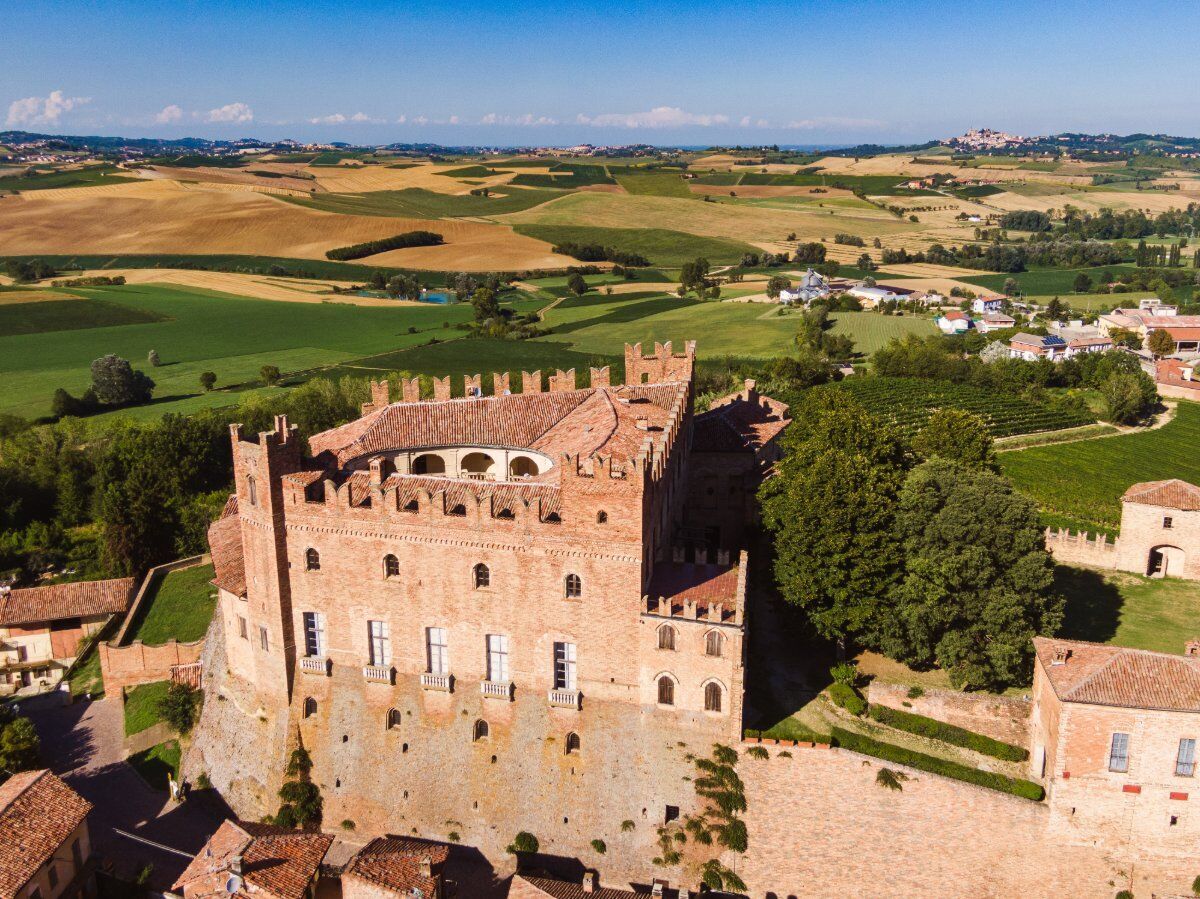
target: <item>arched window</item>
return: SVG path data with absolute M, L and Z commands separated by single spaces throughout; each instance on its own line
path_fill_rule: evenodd
M 477 589 L 490 587 L 490 572 L 488 566 L 482 563 L 478 563 L 473 567 L 472 572 L 473 585 Z
M 309 718 L 315 715 L 317 711 L 317 701 L 312 697 L 307 697 L 304 701 L 303 712 L 304 718 Z
M 255 506 L 257 505 L 257 489 L 256 478 L 253 476 L 248 476 L 247 480 L 248 492 L 248 497 L 250 505 Z
M 565 581 L 565 596 L 568 598 L 579 598 L 582 594 L 582 582 L 580 577 L 576 574 L 567 574 Z
M 475 722 L 473 730 L 473 741 L 476 742 L 489 738 L 489 725 L 485 720 L 480 719 Z
M 401 713 L 396 709 L 393 708 L 388 710 L 386 717 L 386 728 L 389 730 L 399 730 L 402 720 Z
M 387 554 L 384 558 L 384 568 L 385 578 L 391 578 L 398 577 L 400 573 L 400 568 L 398 558 L 393 554 Z
M 659 705 L 674 706 L 674 682 L 669 675 L 663 675 L 658 679 L 657 686 L 657 699 Z
M 705 699 L 705 710 L 712 712 L 721 712 L 723 691 L 721 685 L 716 682 L 709 682 L 705 687 L 704 697 Z
M 309 548 L 306 552 L 306 569 L 310 571 L 320 570 L 320 556 L 318 551 L 313 548 Z
M 511 477 L 530 477 L 536 475 L 538 472 L 536 461 L 527 457 L 519 456 L 511 459 L 509 465 L 509 472 Z
M 658 648 L 662 650 L 675 650 L 675 641 L 676 633 L 674 628 L 670 625 L 662 625 L 658 631 Z
M 723 636 L 719 631 L 713 630 L 708 632 L 705 638 L 705 654 L 714 657 L 720 657 L 722 653 Z
M 418 475 L 429 475 L 444 474 L 446 470 L 444 459 L 434 454 L 423 454 L 414 459 L 412 465 L 412 473 Z
M 575 732 L 571 732 L 567 734 L 566 741 L 566 754 L 572 754 L 580 752 L 581 743 L 579 735 Z
M 603 524 L 607 523 L 608 519 L 608 513 L 602 510 L 597 513 L 597 520 L 596 518 L 598 524 Z

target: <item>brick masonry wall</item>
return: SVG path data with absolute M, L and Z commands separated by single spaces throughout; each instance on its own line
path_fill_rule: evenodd
M 1169 574 L 1200 580 L 1200 511 L 1184 511 L 1125 502 L 1123 509 L 1121 533 L 1117 567 L 1123 570 L 1146 574 L 1151 550 L 1155 547 L 1166 545 L 1177 547 L 1183 552 L 1182 567 L 1172 570 Z M 1164 528 L 1165 517 L 1172 518 L 1172 528 Z
M 1108 540 L 1105 535 L 1094 535 L 1072 532 L 1062 529 L 1054 530 L 1047 528 L 1045 541 L 1047 550 L 1059 564 L 1082 565 L 1103 568 L 1116 568 L 1118 564 L 1117 548 L 1120 539 Z
M 908 698 L 908 686 L 871 682 L 867 699 L 872 703 L 923 715 L 1019 746 L 1027 746 L 1029 738 L 1029 718 L 1031 705 L 1029 701 L 1015 697 L 983 695 L 927 688 L 921 697 Z
M 98 647 L 106 692 L 114 694 L 133 685 L 169 680 L 173 666 L 191 664 L 200 658 L 203 642 L 183 643 L 172 640 L 167 643 L 155 646 L 148 646 L 136 641 L 125 646 L 115 646 L 102 642 Z

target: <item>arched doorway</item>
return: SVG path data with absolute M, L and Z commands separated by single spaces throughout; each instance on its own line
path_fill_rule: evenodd
M 494 460 L 490 455 L 480 452 L 471 452 L 462 457 L 460 464 L 461 472 L 463 476 L 474 479 L 485 479 L 492 470 L 495 464 Z
M 1163 545 L 1152 548 L 1149 554 L 1147 569 L 1147 574 L 1151 577 L 1183 576 L 1185 554 L 1181 548 L 1169 545 Z
M 444 459 L 437 455 L 431 453 L 427 453 L 416 457 L 413 461 L 412 466 L 412 473 L 418 475 L 427 475 L 444 474 L 446 469 Z
M 510 476 L 515 477 L 529 477 L 537 474 L 538 470 L 536 462 L 531 458 L 523 456 L 518 456 L 511 459 L 509 464 Z

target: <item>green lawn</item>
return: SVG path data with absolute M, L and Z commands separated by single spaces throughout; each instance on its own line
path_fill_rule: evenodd
M 71 675 L 70 684 L 70 690 L 73 698 L 80 698 L 86 693 L 91 695 L 93 699 L 102 698 L 104 691 L 103 677 L 97 644 L 94 642 L 89 645 L 82 658 L 77 664 Z
M 1160 429 L 1001 453 L 1000 460 L 1005 474 L 1038 502 L 1043 509 L 1076 528 L 1091 531 L 1099 527 L 1115 528 L 1120 522 L 1120 497 L 1128 487 L 1137 482 L 1175 478 L 1200 484 L 1200 405 L 1180 400 L 1175 418 Z
M 146 598 L 138 617 L 133 623 L 126 637 L 126 641 L 139 640 L 148 645 L 159 645 L 175 639 L 181 642 L 195 642 L 205 635 L 213 613 L 215 588 L 210 583 L 214 576 L 214 568 L 210 563 L 169 572 Z
M 286 196 L 280 199 L 313 209 L 352 215 L 361 215 L 428 218 L 432 219 L 467 216 L 476 217 L 512 213 L 529 209 L 564 195 L 562 191 L 546 189 L 512 187 L 492 188 L 489 196 L 455 195 L 443 194 L 420 188 L 411 188 L 395 191 L 377 191 L 361 194 L 322 194 L 309 197 Z
M 125 702 L 125 735 L 130 736 L 146 730 L 162 720 L 158 710 L 158 702 L 165 697 L 170 684 L 169 680 L 135 686 L 127 692 Z
M 177 775 L 181 759 L 181 751 L 178 741 L 171 740 L 132 755 L 128 759 L 129 764 L 133 767 L 146 783 L 154 789 L 165 792 L 169 789 L 168 778 Z
M 303 304 L 241 298 L 206 290 L 149 285 L 129 285 L 120 287 L 77 289 L 78 295 L 101 300 L 162 320 L 143 323 L 44 333 L 0 336 L 0 371 L 6 386 L 0 394 L 0 411 L 32 417 L 48 414 L 54 389 L 61 386 L 79 396 L 90 383 L 89 364 L 100 356 L 114 352 L 148 372 L 158 385 L 154 395 L 162 413 L 167 401 L 193 398 L 200 394 L 199 374 L 209 369 L 217 374 L 219 387 L 256 380 L 263 364 L 275 364 L 284 372 L 305 370 L 424 343 L 432 337 L 454 339 L 463 333 L 441 325 L 468 320 L 472 315 L 469 305 L 365 307 L 337 303 Z M 163 363 L 158 369 L 147 366 L 147 353 L 156 349 Z M 225 404 L 215 397 L 212 403 L 204 398 L 198 405 Z M 75 306 L 67 301 L 46 305 Z
M 518 224 L 513 227 L 517 232 L 556 245 L 564 243 L 598 244 L 626 252 L 641 253 L 655 265 L 677 266 L 704 256 L 712 265 L 737 263 L 745 253 L 760 252 L 756 247 L 737 241 L 701 236 L 665 229 L 609 228 L 580 225 L 554 225 Z
M 1184 653 L 1185 643 L 1196 636 L 1196 612 L 1200 597 L 1195 583 L 1176 579 L 1154 579 L 1123 572 L 1104 572 L 1088 569 L 1059 566 L 1056 570 L 1056 585 L 1067 598 L 1066 618 L 1060 635 L 1068 638 L 1110 643 L 1135 648 L 1180 654 Z

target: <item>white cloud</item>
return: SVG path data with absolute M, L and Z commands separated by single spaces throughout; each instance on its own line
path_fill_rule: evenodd
M 401 114 L 396 120 L 396 124 L 405 124 L 407 121 L 407 115 Z
M 582 114 L 578 115 L 576 121 L 580 124 L 600 127 L 641 128 L 665 128 L 694 126 L 705 127 L 729 124 L 729 116 L 721 114 L 701 114 L 688 112 L 678 107 L 659 106 L 645 112 L 629 113 L 612 113 L 589 116 Z
M 372 117 L 362 112 L 357 112 L 349 116 L 339 113 L 308 119 L 309 123 L 320 125 L 334 125 L 346 123 L 359 124 L 383 124 L 387 120 Z M 399 121 L 403 122 L 403 115 Z
M 254 116 L 253 111 L 247 104 L 240 102 L 234 102 L 209 111 L 205 117 L 207 122 L 216 123 L 241 123 L 253 121 Z
M 418 115 L 410 120 L 412 124 L 422 126 L 429 123 L 429 119 L 424 115 Z
M 311 124 L 326 124 L 324 125 L 340 124 L 346 122 L 346 116 L 340 113 L 337 113 L 325 116 L 313 118 L 309 120 Z
M 167 124 L 177 122 L 181 120 L 183 116 L 183 112 L 180 106 L 174 104 L 170 104 L 163 108 L 160 112 L 155 115 L 155 121 L 161 124 Z
M 530 113 L 519 116 L 500 115 L 496 113 L 490 113 L 480 118 L 480 125 L 498 125 L 532 127 L 558 124 L 556 119 L 546 116 L 535 116 Z
M 448 124 L 453 125 L 457 125 L 460 123 L 458 115 L 451 115 L 447 121 Z
M 862 118 L 828 117 L 818 117 L 809 119 L 795 120 L 788 123 L 784 127 L 790 130 L 814 130 L 826 128 L 875 129 L 884 127 L 884 123 L 878 120 Z
M 13 101 L 9 107 L 6 122 L 7 126 L 54 125 L 58 123 L 63 113 L 90 102 L 91 98 L 81 97 L 66 97 L 61 90 L 54 90 L 46 97 L 29 97 Z

